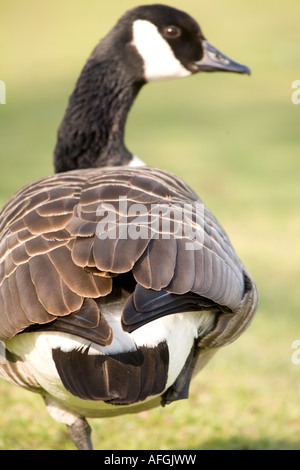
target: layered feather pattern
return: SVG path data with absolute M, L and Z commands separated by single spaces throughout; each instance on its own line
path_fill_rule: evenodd
M 117 167 L 91 170 L 81 170 L 50 176 L 28 185 L 15 194 L 2 211 L 0 218 L 0 339 L 5 340 L 30 327 L 41 325 L 52 327 L 57 319 L 57 328 L 66 331 L 89 330 L 94 341 L 103 346 L 112 342 L 112 331 L 94 300 L 111 293 L 114 277 L 131 271 L 137 284 L 125 308 L 124 325 L 148 323 L 156 316 L 183 311 L 183 303 L 190 310 L 219 309 L 219 321 L 205 346 L 227 344 L 236 338 L 248 325 L 254 314 L 256 303 L 248 300 L 256 296 L 255 286 L 236 254 L 227 236 L 214 217 L 187 185 L 168 172 L 148 167 Z M 139 305 L 139 289 L 149 290 L 149 301 Z

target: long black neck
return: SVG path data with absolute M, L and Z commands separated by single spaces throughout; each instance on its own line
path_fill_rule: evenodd
M 118 64 L 107 59 L 100 62 L 94 59 L 89 59 L 79 78 L 74 91 L 70 98 L 66 112 L 58 131 L 58 137 L 54 155 L 55 170 L 57 173 L 77 169 L 108 166 L 125 165 L 131 160 L 132 155 L 124 145 L 124 134 L 126 119 L 131 106 L 144 82 L 134 82 Z

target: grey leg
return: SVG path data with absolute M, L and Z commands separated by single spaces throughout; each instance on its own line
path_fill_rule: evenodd
M 85 418 L 79 418 L 71 425 L 67 425 L 70 437 L 73 442 L 78 450 L 93 450 L 93 447 L 91 439 L 91 429 Z

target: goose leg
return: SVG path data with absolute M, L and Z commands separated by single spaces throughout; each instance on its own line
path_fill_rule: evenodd
M 71 439 L 79 451 L 80 450 L 93 450 L 93 447 L 91 439 L 91 429 L 88 423 L 84 418 L 79 417 L 73 424 L 67 426 L 69 433 Z

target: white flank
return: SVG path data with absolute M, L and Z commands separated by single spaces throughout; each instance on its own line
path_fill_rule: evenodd
M 118 415 L 124 413 L 124 407 L 118 412 L 117 407 L 114 406 L 113 412 L 109 411 L 111 405 L 101 402 L 85 400 L 72 396 L 63 386 L 52 357 L 52 350 L 59 347 L 64 351 L 89 347 L 89 354 L 114 354 L 120 352 L 133 351 L 138 347 L 155 347 L 163 341 L 167 341 L 169 352 L 169 368 L 166 389 L 174 382 L 182 369 L 194 343 L 195 338 L 204 334 L 212 328 L 215 316 L 208 312 L 187 312 L 183 314 L 175 314 L 160 318 L 145 325 L 130 334 L 123 331 L 121 324 L 121 307 L 117 302 L 106 306 L 102 305 L 101 310 L 113 330 L 114 338 L 112 344 L 106 347 L 101 347 L 88 341 L 66 333 L 46 332 L 24 333 L 6 341 L 6 348 L 21 357 L 35 379 L 48 394 L 48 406 L 53 402 L 55 413 L 50 411 L 52 416 L 59 421 L 69 423 L 66 418 L 54 415 L 59 408 L 65 409 L 64 403 L 66 403 L 66 409 L 90 417 Z M 69 418 L 73 420 L 73 415 Z
M 133 23 L 133 43 L 143 60 L 144 64 L 144 69 L 145 79 L 148 81 L 162 80 L 172 78 L 179 78 L 188 76 L 192 73 L 185 68 L 175 56 L 169 44 L 161 35 L 155 25 L 148 21 L 144 20 L 138 20 Z

